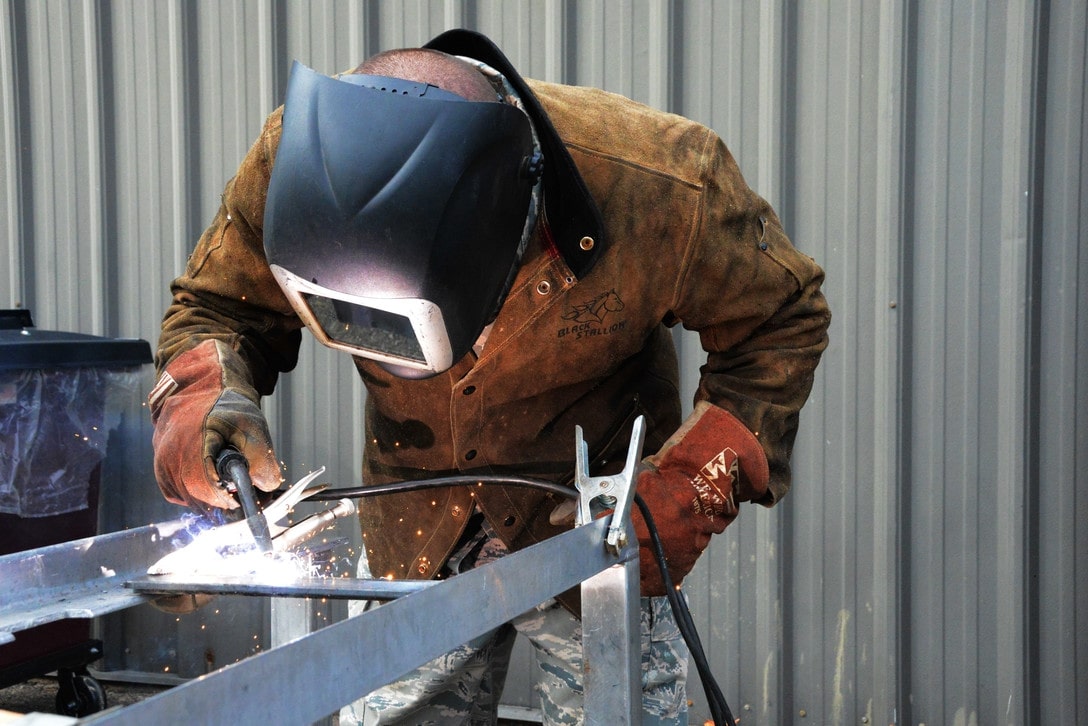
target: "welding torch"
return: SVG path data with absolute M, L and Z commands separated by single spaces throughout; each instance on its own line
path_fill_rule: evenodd
M 264 553 L 269 553 L 273 550 L 271 534 L 266 517 L 257 502 L 249 472 L 248 462 L 242 453 L 233 447 L 226 447 L 216 457 L 216 470 L 227 491 L 237 495 L 245 518 L 259 550 Z

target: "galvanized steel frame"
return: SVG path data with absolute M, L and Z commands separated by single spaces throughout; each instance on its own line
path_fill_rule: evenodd
M 86 723 L 131 724 L 190 722 L 213 724 L 314 722 L 410 671 L 581 583 L 582 592 L 585 717 L 588 724 L 637 724 L 641 722 L 641 681 L 639 663 L 638 542 L 617 549 L 605 544 L 611 518 L 605 517 L 443 582 L 409 583 L 356 579 L 308 578 L 287 583 L 224 577 L 195 581 L 185 577 L 144 576 L 147 567 L 172 548 L 170 533 L 184 523 L 156 525 L 0 557 L 0 570 L 5 586 L 0 602 L 0 643 L 13 642 L 15 632 L 65 618 L 90 618 L 144 603 L 161 594 L 193 593 L 265 595 L 280 598 L 340 597 L 391 600 L 388 604 L 300 637 L 126 708 L 109 710 L 86 718 Z M 238 693 L 259 693 L 261 697 L 235 698 Z M 297 626 L 298 618 L 288 619 L 284 627 Z
M 639 724 L 641 709 L 639 668 L 627 655 L 638 652 L 638 549 L 635 543 L 614 555 L 603 545 L 609 522 L 604 518 L 327 627 L 120 710 L 106 711 L 83 720 L 90 724 L 204 723 L 211 724 L 263 723 L 312 723 L 468 640 L 485 633 L 586 579 L 583 596 L 589 620 L 583 622 L 585 673 L 586 722 L 592 724 Z

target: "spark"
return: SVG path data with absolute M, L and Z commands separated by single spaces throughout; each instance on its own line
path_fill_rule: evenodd
M 313 574 L 315 567 L 310 558 L 294 552 L 275 552 L 266 554 L 257 550 L 253 542 L 219 540 L 213 524 L 199 518 L 193 518 L 188 528 L 194 535 L 191 541 L 163 558 L 149 569 L 149 574 L 183 574 L 213 576 L 254 575 L 269 579 L 287 582 Z

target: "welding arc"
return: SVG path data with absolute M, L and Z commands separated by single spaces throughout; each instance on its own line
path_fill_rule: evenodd
M 673 583 L 667 567 L 665 554 L 653 517 L 643 499 L 635 492 L 634 499 L 646 523 L 651 539 L 651 547 L 665 587 L 666 595 L 674 614 L 679 629 L 688 647 L 699 674 L 715 726 L 735 726 L 736 722 L 725 698 L 712 674 L 687 603 Z M 450 486 L 482 484 L 538 488 L 572 499 L 577 498 L 578 492 L 571 488 L 545 480 L 514 476 L 493 475 L 481 476 L 456 475 L 422 480 L 396 482 L 388 484 L 323 490 L 307 498 L 314 501 L 356 498 Z

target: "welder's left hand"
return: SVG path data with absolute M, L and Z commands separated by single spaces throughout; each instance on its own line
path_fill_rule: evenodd
M 658 453 L 644 460 L 645 467 L 638 478 L 636 490 L 649 508 L 662 543 L 673 584 L 678 587 L 709 543 L 712 535 L 721 532 L 737 517 L 739 502 L 759 499 L 766 493 L 769 474 L 767 459 L 756 437 L 733 415 L 706 402 L 700 402 L 682 427 L 669 439 Z M 645 596 L 665 595 L 664 582 L 651 546 L 648 530 L 639 510 L 636 506 L 632 511 L 633 524 L 639 541 L 641 594 Z

